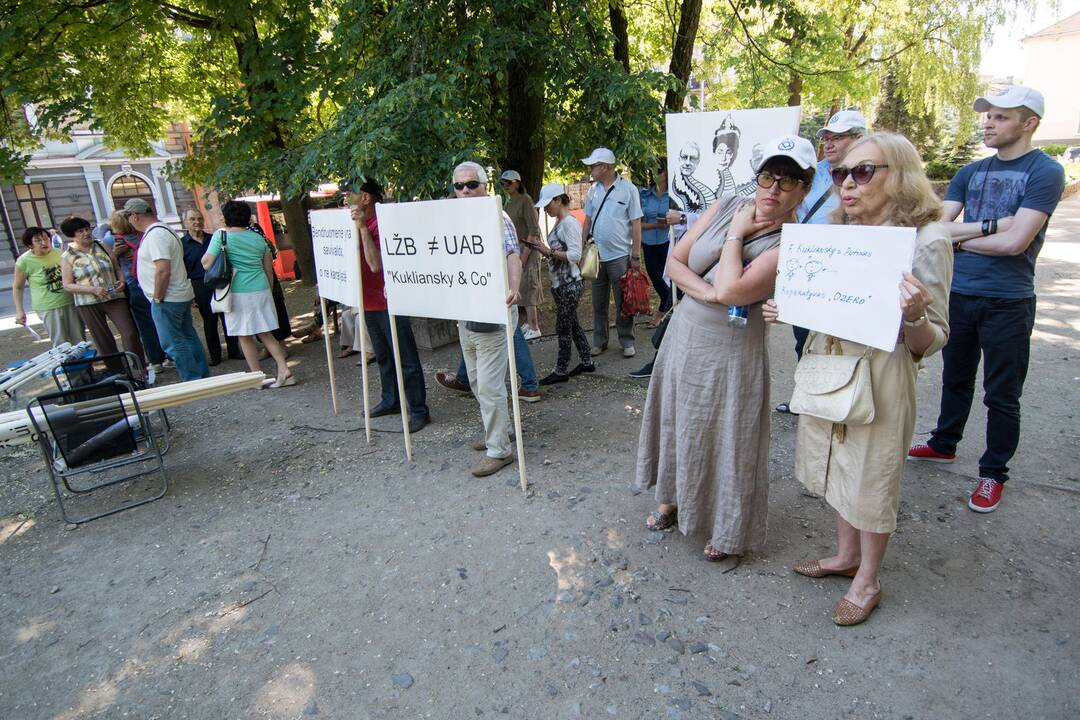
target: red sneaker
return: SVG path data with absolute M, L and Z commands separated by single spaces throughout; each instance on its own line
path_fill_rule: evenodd
M 952 463 L 956 457 L 955 453 L 951 454 L 947 454 L 938 452 L 926 444 L 919 444 L 911 447 L 908 453 L 908 459 L 913 460 L 920 460 L 941 463 Z
M 980 478 L 979 484 L 970 497 L 968 503 L 969 508 L 975 512 L 986 513 L 994 511 L 1000 502 L 1002 496 L 1004 484 L 995 480 L 986 478 Z

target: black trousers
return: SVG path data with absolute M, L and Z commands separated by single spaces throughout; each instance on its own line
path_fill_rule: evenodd
M 1020 428 L 1020 401 L 1029 363 L 1031 334 L 1033 329 L 1036 306 L 1035 297 L 1018 300 L 973 296 L 951 293 L 949 303 L 950 337 L 943 350 L 942 395 L 937 426 L 928 442 L 931 448 L 941 453 L 954 453 L 961 439 L 973 403 L 975 382 L 981 358 L 984 364 L 983 402 L 987 409 L 986 448 L 979 462 L 980 476 L 1003 482 L 1008 480 L 1008 464 L 1018 447 Z
M 191 284 L 195 294 L 195 299 L 201 319 L 209 358 L 212 363 L 220 362 L 222 358 L 220 341 L 217 328 L 219 321 L 226 338 L 227 353 L 229 358 L 243 358 L 237 338 L 229 335 L 223 314 L 213 312 L 210 305 L 213 294 L 213 289 L 201 282 L 192 280 Z
M 386 310 L 364 311 L 365 322 L 379 369 L 381 386 L 381 404 L 385 407 L 399 407 L 400 401 L 394 359 L 389 315 Z M 422 366 L 409 317 L 397 316 L 395 320 L 406 397 L 410 416 L 429 417 L 430 413 L 426 402 L 426 389 Z
M 660 299 L 658 311 L 662 313 L 667 312 L 672 306 L 672 288 L 664 281 L 664 275 L 669 246 L 669 242 L 656 245 L 643 245 L 644 263 L 652 284 Z

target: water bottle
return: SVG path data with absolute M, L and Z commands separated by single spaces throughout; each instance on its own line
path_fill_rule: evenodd
M 728 312 L 728 324 L 730 327 L 745 328 L 748 321 L 749 308 L 743 304 L 738 306 L 730 306 Z M 750 263 L 745 261 L 743 264 L 743 273 Z
M 741 305 L 739 306 L 730 306 L 728 312 L 728 325 L 732 327 L 741 328 L 746 327 L 748 320 L 748 306 Z

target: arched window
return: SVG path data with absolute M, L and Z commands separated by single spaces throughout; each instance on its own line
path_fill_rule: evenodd
M 113 182 L 110 191 L 114 207 L 121 208 L 130 198 L 140 198 L 146 201 L 150 206 L 156 210 L 154 194 L 148 184 L 137 175 L 119 176 Z

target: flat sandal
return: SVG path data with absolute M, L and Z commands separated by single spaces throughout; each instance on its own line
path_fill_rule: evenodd
M 652 511 L 648 516 L 645 524 L 647 529 L 651 531 L 666 531 L 676 526 L 677 520 L 678 509 L 676 508 L 667 513 L 663 513 L 658 510 Z
M 804 576 L 814 578 L 820 578 L 828 576 L 838 576 L 854 578 L 860 566 L 856 565 L 850 568 L 839 570 L 827 570 L 821 567 L 820 562 L 816 560 L 797 562 L 792 568 L 793 571 Z
M 879 590 L 867 603 L 863 608 L 845 598 L 841 599 L 834 610 L 832 619 L 837 626 L 853 626 L 865 622 L 880 603 L 883 593 Z

